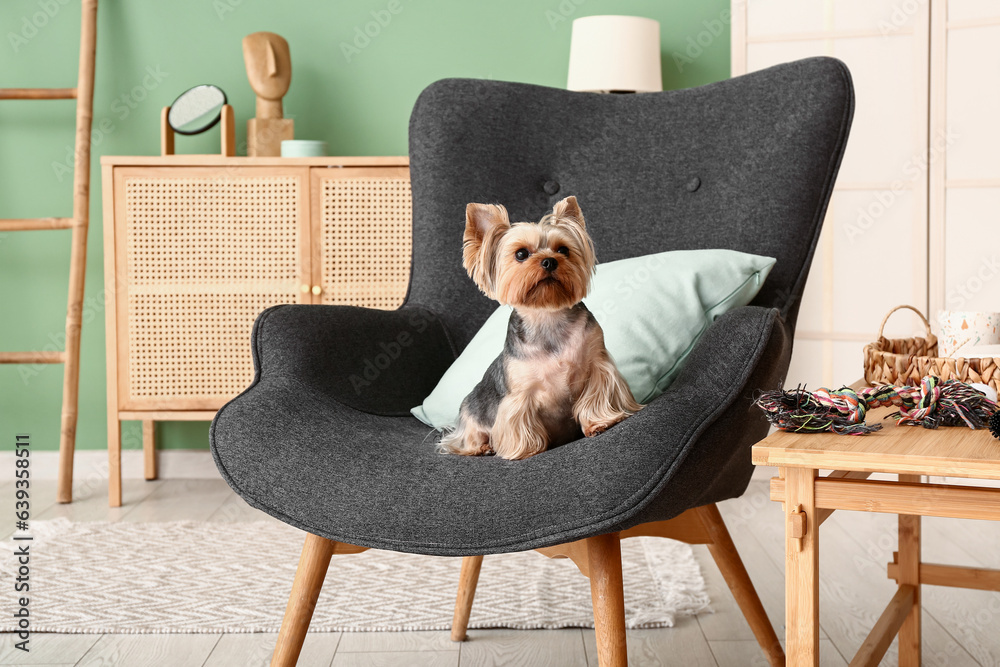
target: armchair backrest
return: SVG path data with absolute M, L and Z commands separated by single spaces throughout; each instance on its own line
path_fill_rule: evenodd
M 832 58 L 810 58 L 693 89 L 632 95 L 582 93 L 518 83 L 449 78 L 428 86 L 418 98 L 411 116 L 409 133 L 413 203 L 413 268 L 407 303 L 426 307 L 440 314 L 459 348 L 464 347 L 497 305 L 481 294 L 461 265 L 466 203 L 502 203 L 514 219 L 536 221 L 559 200 L 571 194 L 578 198 L 601 262 L 671 250 L 725 248 L 775 257 L 778 261 L 754 304 L 778 307 L 793 328 L 808 270 L 849 132 L 854 106 L 853 86 L 846 65 Z

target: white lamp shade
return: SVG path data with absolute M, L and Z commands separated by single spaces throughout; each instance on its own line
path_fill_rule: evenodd
M 597 92 L 619 91 L 640 92 L 662 91 L 659 22 L 649 18 L 630 16 L 590 16 L 573 20 L 567 88 L 571 90 Z

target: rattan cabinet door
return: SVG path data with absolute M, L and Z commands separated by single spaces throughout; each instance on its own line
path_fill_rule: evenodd
M 320 287 L 316 302 L 393 310 L 402 305 L 409 283 L 412 236 L 412 205 L 408 167 L 365 167 L 360 168 L 312 168 L 313 266 L 313 285 Z
M 248 386 L 254 377 L 249 338 L 255 317 L 268 306 L 311 299 L 302 291 L 311 274 L 309 247 L 309 168 L 242 167 L 120 167 L 114 171 L 116 272 L 117 276 L 118 378 L 120 410 L 215 410 Z

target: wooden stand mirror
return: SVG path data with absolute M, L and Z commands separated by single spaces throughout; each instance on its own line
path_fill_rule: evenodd
M 235 123 L 233 109 L 227 102 L 226 94 L 219 88 L 211 85 L 200 85 L 183 92 L 171 106 L 164 107 L 161 114 L 161 155 L 175 155 L 175 134 L 190 135 L 200 134 L 212 128 L 221 121 L 221 155 L 229 157 L 235 156 Z

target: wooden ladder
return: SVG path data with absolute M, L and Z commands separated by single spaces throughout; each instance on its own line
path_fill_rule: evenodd
M 64 374 L 58 479 L 58 501 L 64 503 L 72 502 L 73 461 L 78 408 L 80 348 L 90 193 L 90 159 L 96 41 L 97 0 L 82 0 L 80 54 L 77 88 L 0 88 L 0 100 L 54 100 L 77 99 L 76 118 L 73 218 L 0 219 L 0 232 L 14 231 L 72 229 L 65 351 L 52 352 L 0 352 L 0 363 L 17 364 L 64 363 Z

